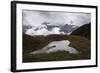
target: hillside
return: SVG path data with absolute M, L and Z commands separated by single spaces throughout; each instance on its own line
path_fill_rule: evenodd
M 89 39 L 90 41 L 91 37 L 91 23 L 87 24 L 86 24 L 82 26 L 74 31 L 73 31 L 71 35 L 78 35 Z
M 23 62 L 32 62 L 47 61 L 52 61 L 67 60 L 77 60 L 88 59 L 92 58 L 90 56 L 90 41 L 87 39 L 86 38 L 74 35 L 68 35 L 70 36 L 66 35 L 51 35 L 47 36 L 43 37 L 45 36 L 40 36 L 32 37 L 23 33 Z M 28 54 L 31 52 L 42 48 L 52 41 L 57 41 L 60 40 L 69 40 L 71 43 L 69 46 L 76 48 L 79 52 L 79 54 L 69 54 L 69 53 L 64 51 L 60 52 L 51 53 L 47 54 L 35 55 Z

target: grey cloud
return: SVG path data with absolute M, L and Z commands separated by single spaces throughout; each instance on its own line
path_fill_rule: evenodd
M 67 12 L 57 12 L 51 11 L 53 12 L 49 11 L 36 11 L 28 10 L 30 11 L 26 10 L 23 10 L 23 25 L 27 25 L 28 24 L 34 26 L 42 25 L 40 24 L 44 22 L 49 22 L 53 24 L 54 23 L 62 23 L 62 25 L 67 24 L 69 24 L 72 19 L 74 25 L 80 26 L 84 24 L 89 23 L 91 20 L 91 14 L 87 13 L 81 13 Z

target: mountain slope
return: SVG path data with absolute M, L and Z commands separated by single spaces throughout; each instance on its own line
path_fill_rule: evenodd
M 86 38 L 75 35 L 68 35 L 70 36 L 66 35 L 54 35 L 42 36 L 38 36 L 34 37 L 27 35 L 23 33 L 23 62 L 32 62 L 47 61 L 53 61 L 68 60 L 75 60 L 86 59 L 90 59 L 90 50 L 91 52 L 90 47 L 90 40 L 86 39 Z M 53 41 L 59 41 L 62 40 L 67 40 L 71 42 L 69 46 L 74 48 L 79 51 L 79 54 L 73 55 L 75 54 L 71 54 L 69 53 L 64 51 L 52 53 L 46 54 L 45 53 L 40 55 L 41 54 L 35 55 L 29 54 L 29 53 L 40 49 L 47 45 L 49 43 Z
M 66 33 L 73 32 L 76 28 L 77 30 L 78 26 L 66 24 L 67 25 L 62 26 L 60 29 L 60 31 L 62 31 Z
M 78 35 L 86 38 L 91 39 L 91 23 L 87 24 L 86 24 L 82 26 L 74 31 L 73 31 L 71 35 Z

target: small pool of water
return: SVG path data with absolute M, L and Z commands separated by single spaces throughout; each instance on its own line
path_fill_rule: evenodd
M 78 54 L 79 52 L 74 48 L 69 46 L 71 42 L 67 40 L 63 40 L 59 41 L 53 41 L 51 42 L 47 45 L 39 50 L 34 51 L 29 54 L 37 54 L 48 53 L 62 51 L 66 51 L 72 54 Z

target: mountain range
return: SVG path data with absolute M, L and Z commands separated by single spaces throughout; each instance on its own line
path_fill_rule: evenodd
M 73 25 L 69 25 L 67 24 L 63 26 L 58 27 L 60 26 L 53 25 L 52 27 L 49 25 L 42 25 L 38 27 L 29 26 L 25 26 L 24 29 L 26 31 L 23 31 L 23 62 L 35 62 L 50 61 L 54 61 L 69 60 L 81 60 L 90 59 L 91 57 L 91 44 L 90 40 L 91 42 L 90 36 L 91 38 L 91 23 L 87 24 L 84 24 L 84 25 L 80 27 Z M 69 46 L 70 47 L 72 47 L 76 49 L 79 53 L 77 54 L 72 54 L 66 51 L 60 51 L 48 53 L 49 54 L 44 53 L 40 55 L 41 54 L 34 55 L 29 53 L 34 52 L 38 50 L 42 50 L 40 49 L 46 46 L 48 46 L 48 44 L 53 42 L 56 41 L 60 41 L 64 40 L 67 40 L 71 42 Z M 49 32 L 48 32 L 49 34 L 52 31 L 52 33 L 54 33 L 52 30 L 54 30 L 56 27 L 56 30 L 61 29 L 58 31 L 62 32 L 62 31 L 66 33 L 71 32 L 71 34 L 69 35 L 65 34 L 65 35 L 56 34 L 57 35 L 53 34 L 50 35 L 48 34 L 49 35 L 44 36 L 43 30 L 47 31 L 51 31 Z M 28 31 L 30 30 L 33 34 L 33 32 L 37 33 L 36 32 L 39 34 L 38 32 L 41 32 L 39 33 L 43 35 L 40 36 L 38 36 L 34 37 L 29 35 L 31 35 L 30 33 L 26 34 L 27 30 Z M 60 49 L 58 48 L 56 49 L 55 47 L 56 51 L 58 49 Z M 53 46 L 54 48 L 55 46 L 55 45 Z M 60 48 L 62 49 L 63 49 L 65 48 Z M 58 45 L 59 47 L 59 44 Z
M 52 25 L 49 23 L 46 22 L 42 23 L 42 24 L 38 26 L 24 25 L 23 26 L 23 32 L 27 34 L 32 36 L 39 35 L 44 35 L 57 34 L 65 34 L 69 35 L 70 34 L 79 27 L 75 25 L 66 24 L 62 25 L 60 25 L 60 26 L 56 24 L 57 25 Z

